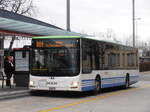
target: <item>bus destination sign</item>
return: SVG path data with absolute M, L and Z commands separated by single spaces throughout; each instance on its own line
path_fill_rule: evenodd
M 36 42 L 35 46 L 39 48 L 44 47 L 48 48 L 49 47 L 75 47 L 75 45 L 71 43 L 67 43 L 60 41 L 56 41 L 53 43 L 49 43 L 41 41 L 36 41 Z

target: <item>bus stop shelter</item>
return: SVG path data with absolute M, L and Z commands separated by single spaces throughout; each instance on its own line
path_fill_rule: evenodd
M 77 33 L 64 30 L 64 29 L 58 27 L 41 21 L 34 19 L 30 17 L 25 16 L 8 11 L 0 9 L 0 72 L 3 68 L 4 52 L 4 40 L 6 36 L 11 36 L 12 38 L 12 40 L 10 44 L 10 48 L 12 47 L 13 41 L 14 39 L 15 41 L 15 37 L 18 36 L 30 38 L 34 36 L 46 36 L 55 35 L 60 36 L 58 35 L 64 36 L 62 35 L 69 36 L 67 35 L 75 36 L 73 35 L 78 36 L 83 35 L 78 33 Z
M 5 36 L 12 36 L 12 39 L 16 37 L 14 36 L 30 37 L 28 38 L 35 36 L 43 36 L 58 35 L 62 35 L 60 36 L 67 35 L 74 35 L 78 36 L 81 35 L 81 34 L 73 32 L 70 32 L 58 27 L 41 21 L 25 16 L 8 11 L 0 9 L 0 57 L 1 55 L 0 60 L 1 60 L 0 62 L 2 63 L 2 59 L 1 59 L 3 55 L 4 43 Z

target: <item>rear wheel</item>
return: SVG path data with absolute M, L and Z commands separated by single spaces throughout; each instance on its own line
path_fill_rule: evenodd
M 129 76 L 127 76 L 126 79 L 125 87 L 126 89 L 129 88 L 130 84 L 129 83 Z

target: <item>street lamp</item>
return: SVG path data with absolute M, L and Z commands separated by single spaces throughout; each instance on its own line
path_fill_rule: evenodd
M 136 40 L 135 38 L 136 42 L 136 46 L 138 46 L 138 21 L 142 19 L 140 18 L 135 18 L 135 23 L 136 29 L 135 34 Z
M 70 31 L 70 0 L 67 0 L 66 3 L 66 25 L 67 23 L 66 27 L 67 25 L 67 31 Z
M 133 27 L 133 47 L 135 47 L 135 0 L 132 0 L 132 12 L 133 10 L 132 15 Z

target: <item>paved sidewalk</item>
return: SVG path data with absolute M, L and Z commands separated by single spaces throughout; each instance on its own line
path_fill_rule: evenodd
M 0 100 L 5 99 L 11 98 L 24 96 L 29 95 L 29 91 L 31 91 L 26 87 L 17 87 L 14 85 L 12 85 L 11 89 L 10 87 L 6 87 L 5 84 L 3 89 L 2 87 L 2 83 L 0 80 Z

